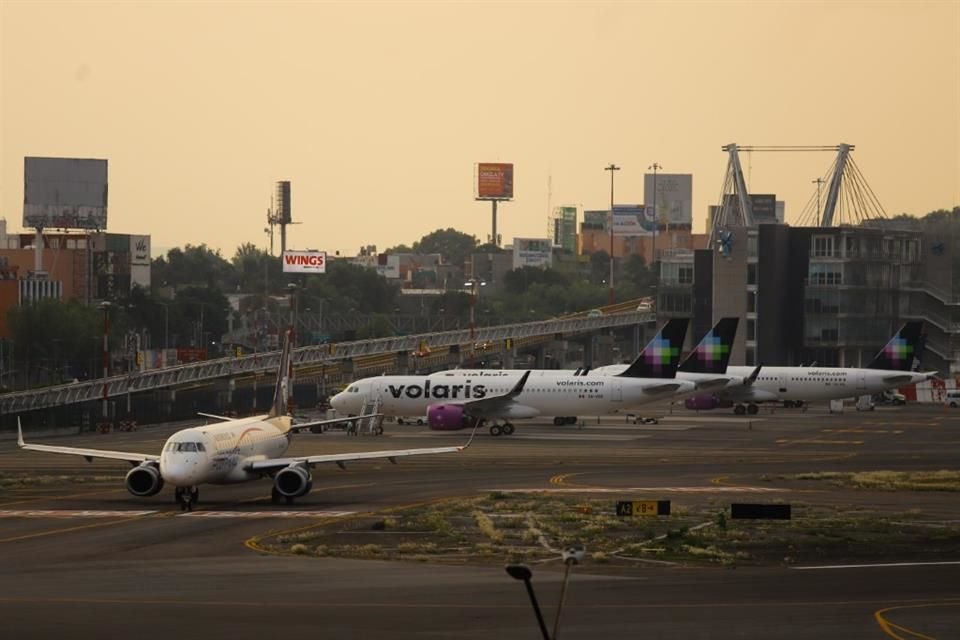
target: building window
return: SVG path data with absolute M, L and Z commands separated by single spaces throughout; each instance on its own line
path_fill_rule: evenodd
M 756 291 L 747 291 L 747 313 L 756 313 Z
M 756 366 L 756 356 L 754 347 L 745 347 L 745 359 L 746 365 L 752 366 Z
M 813 236 L 812 241 L 813 242 L 812 253 L 813 257 L 834 257 L 834 240 L 833 236 Z
M 747 253 L 748 257 L 758 257 L 758 236 L 751 234 L 747 238 Z
M 746 341 L 756 341 L 756 321 L 752 319 L 746 319 Z
M 683 264 L 679 266 L 678 280 L 680 284 L 693 284 L 693 276 L 694 272 L 693 265 Z
M 757 285 L 757 266 L 754 262 L 747 265 L 747 285 Z

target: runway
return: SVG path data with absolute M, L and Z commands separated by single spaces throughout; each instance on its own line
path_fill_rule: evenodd
M 245 543 L 266 534 L 458 496 L 474 496 L 496 491 L 566 492 L 597 496 L 642 492 L 683 506 L 694 501 L 794 501 L 882 513 L 914 513 L 948 522 L 960 522 L 956 493 L 853 490 L 783 479 L 791 474 L 830 471 L 956 469 L 960 413 L 910 405 L 867 413 L 784 410 L 747 417 L 659 409 L 659 425 L 632 425 L 621 417 L 587 420 L 583 427 L 519 423 L 516 436 L 495 438 L 483 433 L 461 454 L 384 462 L 315 468 L 313 492 L 293 505 L 271 505 L 269 480 L 233 486 L 203 486 L 197 511 L 185 515 L 173 503 L 170 489 L 153 498 L 134 498 L 123 487 L 124 464 L 18 451 L 12 441 L 0 442 L 0 564 L 7 579 L 0 599 L 4 638 L 71 638 L 200 636 L 250 638 L 289 633 L 342 638 L 536 638 L 540 635 L 523 585 L 507 576 L 502 565 L 458 565 L 273 556 L 252 551 Z M 696 564 L 607 567 L 587 561 L 573 569 L 559 628 L 563 638 L 953 638 L 960 627 L 960 588 L 955 557 L 940 557 L 934 546 L 921 558 L 889 558 L 800 568 L 783 564 L 734 568 Z M 422 427 L 388 425 L 385 437 L 349 437 L 341 432 L 295 436 L 290 453 L 393 449 L 465 442 L 466 432 L 432 432 Z M 173 428 L 155 427 L 132 433 L 28 440 L 156 453 Z M 563 574 L 560 559 L 532 567 L 534 588 L 551 627 Z

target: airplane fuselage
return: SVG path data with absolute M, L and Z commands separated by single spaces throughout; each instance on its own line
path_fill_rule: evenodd
M 769 367 L 763 366 L 753 385 L 724 389 L 724 396 L 733 401 L 820 401 L 847 398 L 864 395 L 872 395 L 883 391 L 928 380 L 927 374 L 914 372 L 860 368 L 820 367 Z M 755 368 L 747 366 L 729 366 L 726 373 L 735 377 L 746 378 Z
M 166 441 L 160 456 L 159 469 L 164 481 L 180 487 L 204 484 L 222 484 L 243 482 L 259 478 L 263 474 L 247 472 L 246 467 L 250 462 L 280 457 L 285 453 L 289 445 L 289 432 L 290 417 L 275 418 L 254 417 L 181 430 L 175 433 Z
M 530 418 L 537 416 L 603 415 L 629 409 L 673 394 L 679 386 L 692 390 L 692 384 L 670 379 L 643 379 L 606 376 L 588 377 L 558 375 L 551 371 L 532 371 L 522 391 L 504 411 L 486 416 L 501 419 Z M 519 371 L 480 371 L 467 374 L 455 370 L 424 376 L 382 376 L 369 378 L 353 383 L 354 392 L 338 394 L 336 408 L 341 412 L 359 412 L 364 400 L 380 399 L 379 411 L 388 416 L 422 415 L 430 405 L 450 403 L 455 404 L 496 396 L 509 392 L 525 372 Z

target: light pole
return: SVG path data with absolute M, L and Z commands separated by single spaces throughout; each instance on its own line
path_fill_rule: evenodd
M 464 283 L 464 286 L 468 286 L 471 287 L 470 309 L 470 335 L 471 341 L 475 336 L 475 312 L 476 300 L 479 294 L 478 286 L 481 287 L 486 285 L 485 281 L 472 278 Z
M 523 581 L 536 616 L 538 624 L 542 634 L 543 640 L 550 640 L 550 638 L 541 612 L 531 583 L 532 571 L 526 565 L 507 565 L 506 572 L 515 579 Z
M 103 380 L 102 393 L 102 416 L 105 421 L 108 417 L 108 390 L 109 358 L 108 342 L 109 324 L 109 310 L 112 304 L 108 301 L 103 301 L 98 305 L 103 313 L 102 363 L 102 376 Z
M 664 168 L 655 161 L 648 169 L 653 169 L 653 203 L 654 221 L 653 234 L 652 253 L 650 265 L 651 269 L 657 262 L 657 238 L 659 223 L 659 219 L 657 207 L 657 174 L 658 170 Z M 659 267 L 658 265 L 654 272 L 655 276 L 655 301 L 658 296 L 659 290 L 659 280 L 660 276 Z M 656 308 L 660 305 L 656 304 L 654 310 L 656 319 Z
M 820 208 L 821 196 L 821 188 L 825 181 L 821 178 L 818 178 L 810 182 L 816 183 L 817 187 L 817 223 L 819 226 L 821 219 L 821 212 Z
M 603 170 L 610 171 L 610 217 L 609 240 L 609 288 L 608 303 L 612 305 L 615 301 L 614 278 L 614 173 L 621 168 L 612 163 Z

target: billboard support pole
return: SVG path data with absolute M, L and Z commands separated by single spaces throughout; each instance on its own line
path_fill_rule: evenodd
M 492 202 L 492 232 L 491 241 L 495 246 L 499 247 L 499 244 L 497 232 L 497 214 L 498 200 L 494 199 Z
M 608 304 L 613 305 L 615 301 L 614 276 L 614 173 L 621 168 L 612 163 L 604 169 L 610 172 L 610 221 L 609 238 L 610 242 L 609 265 L 609 287 Z

